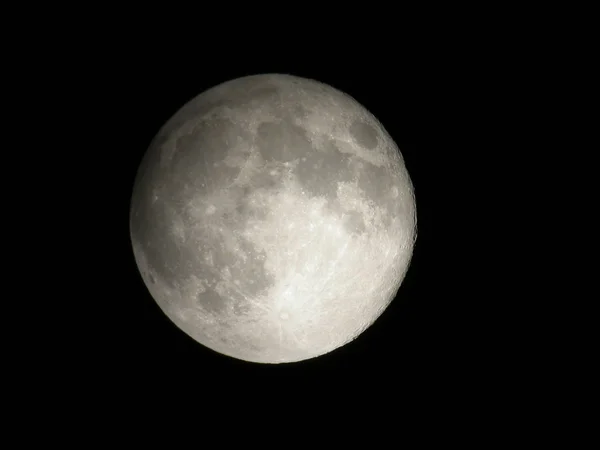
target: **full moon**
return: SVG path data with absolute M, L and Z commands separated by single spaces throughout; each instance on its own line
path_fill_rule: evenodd
M 408 269 L 416 237 L 416 207 L 413 187 L 400 151 L 380 122 L 353 98 L 332 87 L 314 80 L 279 74 L 265 74 L 234 79 L 207 90 L 188 102 L 160 129 L 143 158 L 134 183 L 130 213 L 130 235 L 136 263 L 150 294 L 174 324 L 202 345 L 230 357 L 257 363 L 286 363 L 309 359 L 331 352 L 356 338 L 380 316 L 396 295 Z

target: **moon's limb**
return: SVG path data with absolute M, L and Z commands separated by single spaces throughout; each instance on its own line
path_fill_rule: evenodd
M 416 234 L 416 209 L 412 185 L 397 147 L 378 121 L 349 96 L 320 83 L 281 74 L 241 78 L 215 87 L 188 103 L 162 128 L 141 164 L 132 199 L 131 233 L 136 261 L 151 293 L 168 317 L 190 336 L 215 351 L 243 360 L 268 363 L 297 361 L 324 354 L 352 340 L 375 321 L 396 294 L 408 267 Z

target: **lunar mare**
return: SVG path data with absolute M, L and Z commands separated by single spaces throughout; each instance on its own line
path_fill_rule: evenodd
M 217 352 L 246 361 L 272 363 L 299 361 L 328 353 L 354 339 L 375 321 L 395 296 L 408 269 L 416 236 L 416 208 L 412 184 L 397 146 L 375 117 L 348 95 L 322 83 L 292 76 L 272 74 L 247 77 L 229 81 L 206 91 L 187 103 L 165 124 L 151 144 L 140 165 L 132 194 L 130 229 L 134 255 L 146 286 L 162 310 L 177 326 L 201 344 Z

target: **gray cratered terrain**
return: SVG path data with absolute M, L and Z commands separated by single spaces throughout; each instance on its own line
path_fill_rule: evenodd
M 207 348 L 242 360 L 265 363 L 293 362 L 319 356 L 348 343 L 373 323 L 395 296 L 409 266 L 416 235 L 416 210 L 412 185 L 400 152 L 380 123 L 354 99 L 325 84 L 293 76 L 272 74 L 246 77 L 224 83 L 204 92 L 182 107 L 161 129 L 142 160 L 135 183 L 131 205 L 130 230 L 135 258 L 146 286 L 165 314 L 182 330 Z

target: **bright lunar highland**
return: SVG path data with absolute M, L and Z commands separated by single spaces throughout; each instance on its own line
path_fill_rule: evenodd
M 133 190 L 130 214 L 130 235 L 138 268 L 151 295 L 171 321 L 199 343 L 219 353 L 247 361 L 263 363 L 282 363 L 299 361 L 323 355 L 353 340 L 374 322 L 395 297 L 407 271 L 416 238 L 416 207 L 413 187 L 399 149 L 377 119 L 350 96 L 317 81 L 278 73 L 236 78 L 205 91 L 184 105 L 159 131 L 140 164 Z

